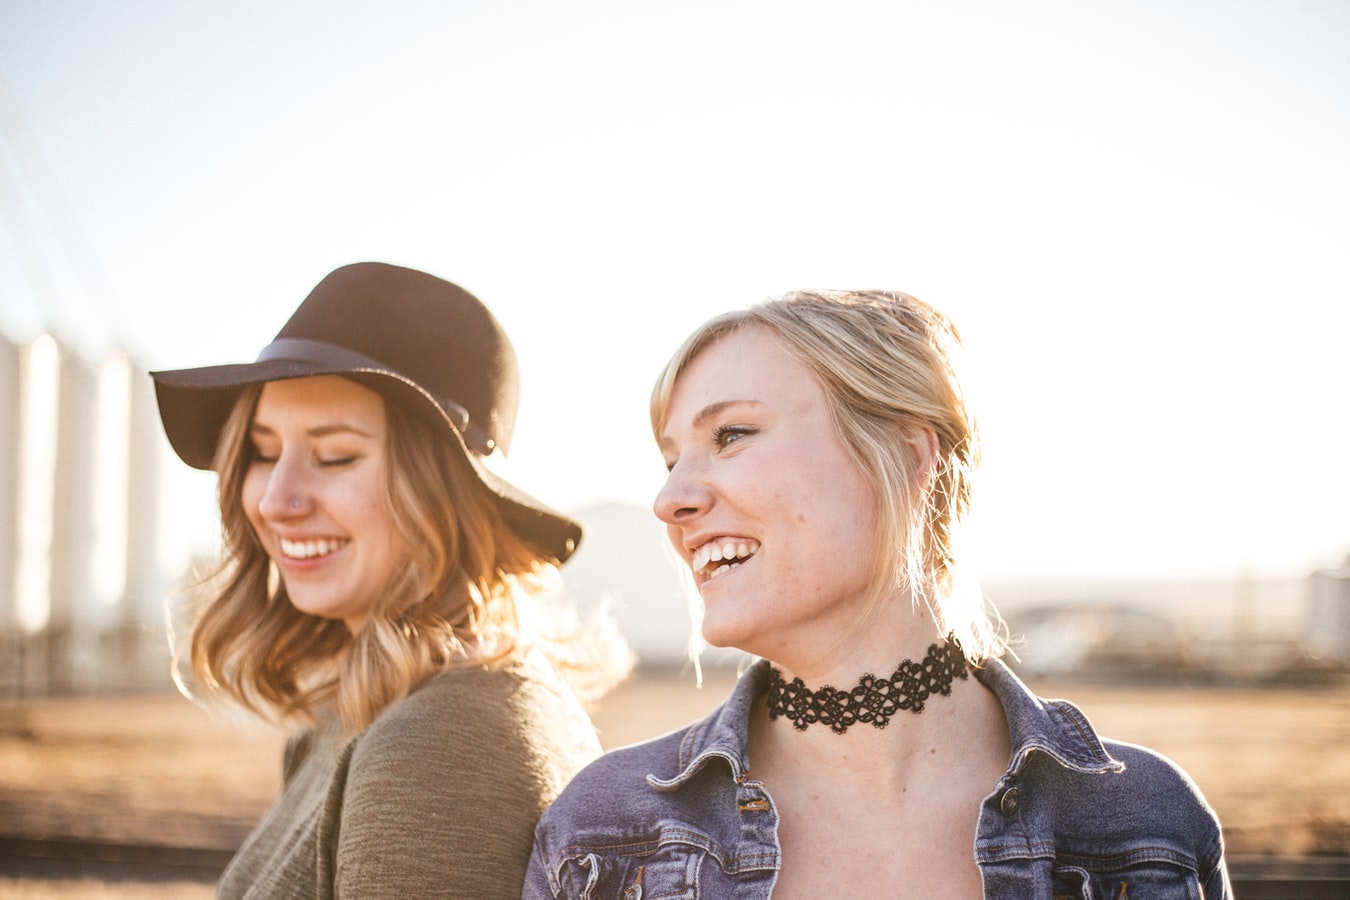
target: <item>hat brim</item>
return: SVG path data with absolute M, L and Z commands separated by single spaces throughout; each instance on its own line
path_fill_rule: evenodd
M 438 421 L 446 430 L 450 439 L 472 467 L 482 484 L 497 497 L 504 521 L 518 535 L 547 557 L 564 563 L 574 552 L 584 533 L 580 524 L 516 487 L 486 466 L 481 455 L 470 450 L 458 425 L 435 397 L 395 370 L 376 366 L 365 367 L 335 366 L 294 359 L 274 359 L 251 363 L 222 365 L 152 372 L 158 405 L 167 438 L 177 455 L 190 467 L 211 471 L 221 432 L 240 395 L 249 386 L 272 381 L 329 375 L 347 376 L 414 411 Z

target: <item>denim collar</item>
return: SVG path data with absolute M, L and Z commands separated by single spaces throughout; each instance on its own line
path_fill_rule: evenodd
M 1033 752 L 1043 752 L 1067 769 L 1086 774 L 1101 774 L 1124 771 L 1125 765 L 1111 756 L 1085 715 L 1073 704 L 1063 700 L 1046 700 L 1034 695 L 1002 660 L 995 659 L 974 670 L 977 679 L 993 692 L 1002 705 L 1008 722 L 1012 748 L 1008 772 L 1015 775 L 1025 766 Z
M 1044 753 L 1066 768 L 1089 775 L 1123 771 L 1124 764 L 1111 757 L 1084 714 L 1068 701 L 1040 699 L 1000 660 L 994 659 L 973 670 L 977 679 L 995 695 L 1003 707 L 1008 724 L 1012 748 L 1008 773 L 1017 775 L 1036 751 Z M 660 791 L 675 791 L 687 783 L 714 759 L 724 759 L 736 781 L 743 781 L 749 769 L 746 747 L 750 714 L 755 700 L 768 689 L 769 663 L 761 658 L 739 678 L 727 700 L 704 719 L 689 728 L 680 743 L 679 770 L 670 777 L 658 772 L 647 775 L 647 782 Z

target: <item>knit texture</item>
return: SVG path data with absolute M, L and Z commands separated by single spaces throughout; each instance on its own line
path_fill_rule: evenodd
M 538 817 L 578 769 L 600 752 L 594 728 L 575 699 L 550 671 L 519 664 L 503 670 L 455 670 L 433 678 L 353 738 L 345 740 L 334 716 L 328 716 L 287 743 L 282 795 L 224 872 L 217 889 L 221 898 L 454 897 L 518 899 Z

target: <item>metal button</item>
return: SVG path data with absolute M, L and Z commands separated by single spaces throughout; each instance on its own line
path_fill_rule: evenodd
M 1019 788 L 1014 786 L 1009 788 L 1005 791 L 1000 799 L 999 804 L 1000 811 L 1006 816 L 1011 816 L 1017 813 L 1020 808 L 1021 799 Z
M 645 868 L 645 866 L 638 866 L 633 882 L 624 890 L 621 896 L 621 900 L 641 900 L 644 893 L 642 885 Z

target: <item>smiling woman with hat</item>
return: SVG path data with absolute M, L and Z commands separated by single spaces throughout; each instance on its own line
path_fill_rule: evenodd
M 630 657 L 617 639 L 560 627 L 549 589 L 582 535 L 579 525 L 503 480 L 487 463 L 508 450 L 518 396 L 516 361 L 509 340 L 489 311 L 467 291 L 431 275 L 378 262 L 338 268 L 317 286 L 254 363 L 154 372 L 161 415 L 170 444 L 188 465 L 218 472 L 224 557 L 208 599 L 195 614 L 188 650 L 197 685 L 294 730 L 286 750 L 283 794 L 228 867 L 218 887 L 220 896 L 518 896 L 537 817 L 577 769 L 599 752 L 596 736 L 572 689 L 603 690 L 626 672 Z

